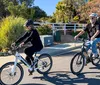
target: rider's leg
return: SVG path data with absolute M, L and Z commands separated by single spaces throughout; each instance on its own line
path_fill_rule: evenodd
M 94 55 L 97 55 L 98 54 L 97 49 L 97 43 L 99 43 L 100 42 L 100 38 L 95 38 L 95 39 L 92 43 L 92 51 Z
M 31 56 L 34 54 L 34 49 L 33 51 L 32 47 L 29 47 L 24 50 L 26 51 L 24 51 L 27 56 L 26 59 L 30 65 L 31 63 L 32 65 L 32 61 L 35 59 Z
M 86 45 L 87 46 L 86 50 L 88 53 L 89 48 L 90 50 L 91 44 L 90 42 L 87 42 Z
M 29 57 L 27 55 L 26 58 L 25 58 L 29 65 L 31 65 L 31 61 Z
M 33 52 L 39 51 L 37 49 L 32 46 L 27 48 L 26 47 L 25 52 L 31 60 L 31 65 L 33 68 L 34 65 L 33 59 L 34 61 L 34 59 L 32 55 L 35 53 Z M 33 71 L 34 73 L 34 68 L 33 70 L 29 71 L 31 70 L 28 70 L 30 74 L 28 75 L 32 75 Z
M 87 49 L 86 47 L 86 50 L 88 54 L 88 50 L 89 50 L 91 46 L 91 42 L 90 41 L 86 42 Z M 90 61 L 90 60 L 89 56 L 86 56 L 86 64 L 84 65 L 87 65 Z

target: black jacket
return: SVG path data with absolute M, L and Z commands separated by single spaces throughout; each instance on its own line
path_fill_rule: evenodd
M 34 29 L 30 30 L 29 32 L 27 32 L 15 42 L 16 44 L 22 42 L 24 39 L 25 41 L 24 40 L 25 45 L 27 42 L 31 42 L 31 43 L 33 46 L 34 47 L 38 49 L 42 49 L 43 47 L 42 42 L 41 42 L 39 34 L 36 29 Z

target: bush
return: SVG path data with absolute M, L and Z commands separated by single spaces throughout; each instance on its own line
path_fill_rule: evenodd
M 51 28 L 52 30 L 52 28 L 47 25 L 42 25 L 44 26 L 39 26 L 37 29 L 40 35 L 50 35 L 52 32 Z
M 10 16 L 9 17 L 2 19 L 0 29 L 0 47 L 5 48 L 9 47 L 11 44 L 11 43 L 15 42 L 16 39 L 20 37 L 18 36 L 22 36 L 20 35 L 24 32 L 24 28 L 23 25 L 25 21 L 26 20 L 20 17 L 16 17 Z
M 77 22 L 79 21 L 79 17 L 77 16 L 76 16 L 72 19 Z

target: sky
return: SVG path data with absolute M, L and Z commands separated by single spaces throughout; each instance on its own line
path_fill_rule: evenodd
M 35 0 L 34 3 L 35 6 L 38 6 L 47 13 L 48 17 L 49 15 L 53 15 L 53 12 L 55 12 L 56 8 L 55 8 L 57 3 L 61 0 Z

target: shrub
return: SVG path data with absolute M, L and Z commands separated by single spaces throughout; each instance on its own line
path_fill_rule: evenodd
M 20 35 L 24 32 L 24 28 L 23 25 L 25 21 L 26 20 L 20 17 L 16 17 L 10 16 L 9 17 L 2 19 L 0 29 L 0 47 L 5 48 L 9 47 L 11 44 L 12 43 L 18 38 L 19 38 Z
M 79 17 L 77 16 L 76 16 L 72 19 L 77 22 L 79 21 Z
M 42 25 L 44 26 L 39 26 L 37 29 L 40 35 L 50 35 L 52 32 L 51 27 L 47 25 Z

